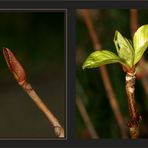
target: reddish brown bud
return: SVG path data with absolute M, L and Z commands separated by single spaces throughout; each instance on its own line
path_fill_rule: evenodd
M 15 78 L 21 86 L 26 80 L 26 75 L 24 70 L 22 66 L 19 61 L 18 61 L 14 55 L 10 50 L 11 49 L 5 48 L 3 48 L 3 54 L 7 64 L 10 70 L 13 74 Z
M 125 73 L 129 70 L 124 66 L 122 64 L 122 68 Z

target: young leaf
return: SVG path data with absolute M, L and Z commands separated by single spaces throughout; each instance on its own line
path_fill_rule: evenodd
M 116 47 L 117 52 L 120 58 L 124 60 L 130 68 L 133 66 L 134 58 L 134 50 L 130 41 L 122 36 L 120 33 L 121 32 L 116 31 L 115 34 L 114 38 L 114 42 Z
M 135 51 L 135 55 L 134 64 L 136 64 L 141 58 L 146 49 L 147 49 L 148 45 L 148 25 L 144 25 L 142 26 L 135 32 L 133 40 L 134 47 Z
M 83 65 L 83 69 L 88 68 L 95 68 L 105 64 L 115 63 L 118 62 L 123 64 L 124 65 L 123 61 L 115 54 L 107 50 L 103 50 L 101 51 L 96 51 L 91 54 L 90 55 L 86 60 Z

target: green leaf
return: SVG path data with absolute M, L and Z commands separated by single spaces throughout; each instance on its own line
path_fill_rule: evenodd
M 118 62 L 123 64 L 124 65 L 123 61 L 115 54 L 107 50 L 104 50 L 100 51 L 96 51 L 89 55 L 89 56 L 86 60 L 83 65 L 83 69 L 88 68 L 95 68 L 101 66 L 105 64 L 115 63 Z
M 120 32 L 116 31 L 115 34 L 114 38 L 114 42 L 116 47 L 117 52 L 120 58 L 124 60 L 130 68 L 133 66 L 134 60 L 134 50 L 132 46 L 132 42 L 121 35 Z
M 148 25 L 144 25 L 142 26 L 135 32 L 134 36 L 133 41 L 135 52 L 135 57 L 134 64 L 136 64 L 141 58 L 148 46 Z

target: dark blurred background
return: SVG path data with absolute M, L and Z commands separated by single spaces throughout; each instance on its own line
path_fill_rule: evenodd
M 116 120 L 109 102 L 107 94 L 104 87 L 100 73 L 97 68 L 93 69 L 82 70 L 82 65 L 83 63 L 90 53 L 92 53 L 94 50 L 90 35 L 87 28 L 80 10 L 77 11 L 76 30 L 77 38 L 76 43 L 77 47 L 76 54 L 76 72 L 77 76 L 76 87 L 77 98 L 79 98 L 83 103 L 94 128 L 100 138 L 121 138 L 120 130 Z M 107 49 L 112 51 L 112 52 L 116 53 L 115 44 L 114 46 L 113 40 L 115 31 L 117 30 L 124 36 L 131 39 L 130 22 L 130 10 L 119 9 L 101 9 L 99 10 L 95 9 L 89 11 L 96 32 L 99 37 L 101 44 L 103 49 Z M 113 89 L 115 92 L 118 104 L 119 104 L 120 110 L 127 127 L 127 124 L 130 119 L 128 110 L 126 94 L 125 89 L 125 74 L 119 64 L 109 64 L 111 65 L 106 65 L 109 76 Z M 148 138 L 148 97 L 145 92 L 140 80 L 136 80 L 136 89 L 135 96 L 137 104 L 139 114 L 142 115 L 143 120 L 140 129 L 141 129 L 140 138 Z M 78 138 L 92 138 L 83 119 L 79 111 L 77 105 L 77 124 L 76 133 Z M 147 24 L 148 10 L 138 10 L 138 20 L 139 26 Z M 148 58 L 148 52 L 146 51 L 144 55 L 146 60 Z
M 32 86 L 46 104 L 59 120 L 64 127 L 65 110 L 64 112 L 65 104 L 65 95 L 64 60 L 64 12 L 0 12 L 0 53 L 0 110 L 0 138 L 42 138 L 55 137 L 53 129 L 44 115 L 36 106 L 26 93 L 22 89 L 17 83 L 10 72 L 2 55 L 2 47 L 7 47 L 11 49 L 15 55 L 23 65 L 26 71 L 28 80 Z

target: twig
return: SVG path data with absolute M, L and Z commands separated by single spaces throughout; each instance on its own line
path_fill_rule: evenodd
M 62 127 L 57 119 L 51 112 L 41 99 L 33 89 L 30 84 L 26 81 L 21 85 L 26 92 L 32 99 L 34 102 L 38 107 L 46 116 L 51 123 L 54 128 L 55 134 L 59 137 L 64 137 L 64 131 Z
M 90 119 L 83 103 L 84 102 L 82 102 L 80 97 L 78 95 L 76 99 L 77 106 L 83 119 L 88 130 L 92 138 L 96 139 L 99 138 L 97 133 L 96 132 Z
M 128 99 L 128 103 L 129 111 L 131 117 L 131 121 L 128 124 L 129 129 L 130 131 L 130 135 L 132 139 L 137 139 L 139 136 L 139 123 L 141 120 L 141 116 L 138 116 L 137 111 L 136 105 L 134 92 L 135 88 L 135 81 L 136 77 L 135 76 L 135 69 L 131 70 L 133 71 L 127 72 L 126 77 L 126 91 Z
M 122 116 L 120 111 L 119 106 L 116 100 L 117 100 L 115 96 L 115 94 L 112 88 L 110 80 L 108 75 L 107 70 L 105 66 L 103 66 L 99 68 L 101 75 L 105 88 L 106 89 L 109 101 L 114 113 L 115 117 L 120 128 L 121 134 L 123 138 L 127 138 L 128 136 L 126 130 L 126 128 L 123 117 Z M 87 27 L 92 40 L 93 44 L 95 50 L 99 50 L 101 49 L 101 45 L 97 36 L 95 29 L 94 29 L 92 21 L 90 17 L 89 12 L 87 9 L 83 9 L 82 12 L 83 17 Z
M 126 77 L 126 91 L 128 99 L 128 103 L 129 111 L 131 119 L 131 120 L 128 125 L 130 131 L 130 135 L 132 139 L 137 139 L 139 137 L 139 133 L 140 129 L 139 129 L 141 118 L 142 117 L 137 114 L 137 110 L 136 105 L 134 92 L 135 88 L 135 82 L 136 76 L 135 67 L 129 72 L 127 72 Z M 131 29 L 131 36 L 133 37 L 134 34 L 138 27 L 138 13 L 137 9 L 131 9 L 130 12 L 131 21 L 130 25 Z M 143 84 L 143 80 L 142 83 L 147 93 L 148 91 L 146 88 L 148 87 L 148 85 L 144 83 Z M 141 67 L 144 63 L 144 58 L 140 61 L 140 62 Z
M 138 13 L 137 9 L 130 9 L 130 19 L 131 23 L 130 21 L 131 35 L 133 38 L 134 34 L 138 27 Z
M 144 57 L 143 56 L 139 63 L 139 65 L 142 69 L 142 74 L 139 75 L 142 75 L 142 84 L 147 96 L 148 96 L 148 79 L 147 75 L 148 73 L 146 67 L 145 69 L 145 64 L 146 62 Z M 131 9 L 130 12 L 130 16 L 131 24 L 130 22 L 131 32 L 131 33 L 132 38 L 135 32 L 138 28 L 138 10 L 136 9 Z
M 26 75 L 24 70 L 21 64 L 20 63 L 13 54 L 10 50 L 11 49 L 5 48 L 3 48 L 3 54 L 7 64 L 10 70 L 13 74 L 18 83 L 25 91 L 27 93 L 37 106 L 45 115 L 48 119 L 49 121 L 52 125 L 54 129 L 54 131 L 56 135 L 56 136 L 60 137 L 64 137 L 64 130 L 57 119 L 48 108 L 37 94 L 33 89 L 29 83 L 28 83 L 26 79 Z

